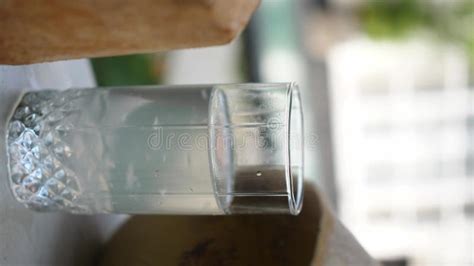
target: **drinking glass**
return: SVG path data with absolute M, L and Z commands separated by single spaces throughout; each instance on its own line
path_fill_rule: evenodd
M 301 105 L 297 86 L 292 83 L 274 84 L 241 84 L 73 89 L 62 91 L 46 90 L 25 93 L 12 112 L 6 139 L 7 143 L 9 180 L 12 192 L 17 200 L 32 209 L 42 211 L 64 211 L 73 213 L 216 214 L 260 213 L 284 213 L 296 215 L 301 209 L 303 193 L 303 130 Z

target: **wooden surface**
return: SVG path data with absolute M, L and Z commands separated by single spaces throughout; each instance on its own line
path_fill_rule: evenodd
M 233 266 L 268 265 L 276 266 L 280 265 L 303 266 L 311 265 L 316 253 L 316 245 L 320 231 L 321 208 L 319 199 L 311 184 L 305 188 L 305 198 L 302 212 L 299 216 L 281 215 L 252 215 L 216 216 L 134 216 L 117 232 L 106 247 L 100 262 L 100 266 L 137 265 L 159 265 L 163 266 L 174 265 L 210 266 L 219 265 Z
M 133 0 L 104 0 L 100 1 L 90 0 L 73 1 L 55 0 L 0 0 L 0 64 L 24 64 L 65 59 L 151 52 L 184 48 L 210 46 L 228 43 L 244 28 L 253 12 L 259 4 L 259 0 Z

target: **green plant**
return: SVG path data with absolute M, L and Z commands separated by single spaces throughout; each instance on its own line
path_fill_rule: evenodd
M 368 0 L 360 11 L 360 15 L 362 27 L 369 36 L 376 39 L 381 39 L 385 38 L 398 39 L 405 37 L 416 30 L 423 29 L 429 31 L 439 38 L 446 41 L 459 43 L 463 45 L 469 55 L 472 65 L 474 65 L 474 0 L 454 0 L 441 2 L 422 0 Z
M 154 74 L 153 59 L 151 55 L 127 55 L 125 56 L 120 56 L 97 58 L 91 59 L 92 64 L 96 79 L 99 86 L 109 86 L 132 85 L 148 85 L 157 83 L 157 78 Z

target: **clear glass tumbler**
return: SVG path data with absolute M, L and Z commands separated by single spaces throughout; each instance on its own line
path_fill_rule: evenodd
M 289 84 L 243 84 L 72 89 L 65 91 L 37 91 L 24 94 L 11 116 L 7 136 L 9 179 L 12 191 L 16 199 L 30 208 L 43 211 L 65 211 L 75 213 L 143 213 L 198 214 L 273 213 L 298 214 L 301 208 L 303 193 L 303 138 L 302 112 L 297 85 Z

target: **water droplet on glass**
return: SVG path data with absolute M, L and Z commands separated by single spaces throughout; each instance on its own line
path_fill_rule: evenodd
M 256 174 L 256 176 L 260 177 L 261 175 L 262 177 L 262 172 L 261 171 L 257 171 Z

